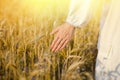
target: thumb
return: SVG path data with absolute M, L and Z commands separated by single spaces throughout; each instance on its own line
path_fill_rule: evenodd
M 58 32 L 59 28 L 57 28 L 53 30 L 50 34 L 51 35 L 56 34 L 54 33 Z

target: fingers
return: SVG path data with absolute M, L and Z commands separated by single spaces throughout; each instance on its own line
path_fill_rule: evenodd
M 56 52 L 64 48 L 69 41 L 69 39 L 67 37 L 63 39 L 62 38 L 58 38 L 58 40 L 54 40 L 54 42 L 53 42 L 51 47 L 52 51 L 52 52 Z
M 54 46 L 58 39 L 58 37 L 56 37 L 53 41 L 50 47 L 51 47 L 52 50 Z
M 58 33 L 59 27 L 55 29 L 49 34 L 51 35 L 55 34 L 57 31 Z
M 70 40 L 66 40 L 59 50 L 62 50 L 66 45 L 69 41 Z
M 61 40 L 59 37 L 58 39 L 54 44 L 52 50 L 54 52 L 59 44 Z
M 55 29 L 50 33 L 53 34 L 57 33 L 54 40 L 53 41 L 50 47 L 52 50 L 52 52 L 56 52 L 61 49 L 63 49 L 70 40 L 72 37 L 73 32 L 74 34 L 74 29 L 76 29 L 72 27 L 69 25 L 66 24 L 62 25 L 59 27 Z
M 59 51 L 63 44 L 65 43 L 66 39 L 63 39 L 56 48 L 55 51 L 55 52 Z

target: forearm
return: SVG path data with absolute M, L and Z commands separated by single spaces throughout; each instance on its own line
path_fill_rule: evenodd
M 69 12 L 67 17 L 66 22 L 74 26 L 74 27 L 78 27 L 79 26 L 80 27 L 85 25 L 85 23 L 86 25 L 89 20 L 91 16 L 90 6 L 91 4 L 91 0 L 71 0 L 71 2 Z

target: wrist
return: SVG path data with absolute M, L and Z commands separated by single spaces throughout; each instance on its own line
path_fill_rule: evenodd
M 67 22 L 64 23 L 72 29 L 73 29 L 77 28 L 73 25 Z

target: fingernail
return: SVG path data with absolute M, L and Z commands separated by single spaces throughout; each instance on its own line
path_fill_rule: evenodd
M 56 53 L 58 50 L 55 50 Z
M 51 31 L 50 35 L 54 34 L 52 33 Z
M 54 50 L 51 51 L 54 52 Z
M 51 48 L 53 48 L 52 44 L 50 47 Z

